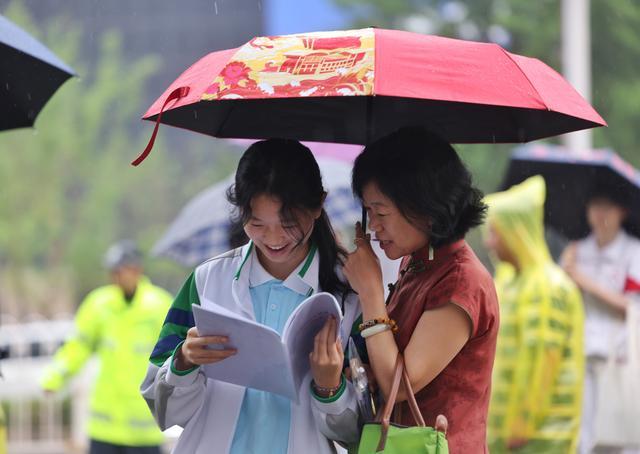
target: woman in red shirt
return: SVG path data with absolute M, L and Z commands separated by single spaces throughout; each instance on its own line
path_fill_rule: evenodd
M 364 232 L 357 226 L 356 249 L 348 258 L 343 270 L 351 286 L 359 295 L 364 322 L 391 318 L 398 325 L 397 333 L 382 326 L 366 333 L 366 343 L 370 364 L 381 392 L 388 396 L 398 352 L 403 353 L 408 374 L 422 414 L 427 425 L 435 426 L 436 415 L 444 414 L 449 422 L 447 435 L 451 454 L 486 453 L 486 424 L 499 318 L 498 304 L 493 279 L 463 239 L 468 230 L 482 223 L 486 211 L 481 192 L 472 186 L 470 174 L 452 147 L 440 138 L 421 129 L 405 128 L 369 145 L 356 160 L 353 173 L 353 189 L 362 200 L 369 217 L 369 228 L 389 259 L 403 258 L 399 278 L 385 303 L 380 266 Z M 416 425 L 405 402 L 394 413 L 395 421 L 407 425 Z M 402 386 L 397 401 L 404 401 L 406 397 Z M 340 367 L 336 364 L 336 383 L 340 377 Z

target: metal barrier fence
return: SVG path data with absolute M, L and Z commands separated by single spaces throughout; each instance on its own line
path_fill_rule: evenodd
M 0 328 L 0 347 L 5 358 L 0 365 L 3 377 L 0 381 L 0 400 L 5 410 L 7 422 L 8 452 L 12 454 L 49 453 L 53 454 L 82 452 L 86 444 L 83 434 L 82 422 L 86 414 L 86 403 L 92 371 L 91 365 L 75 380 L 66 393 L 53 396 L 45 395 L 38 383 L 45 365 L 50 361 L 52 355 L 72 330 L 73 323 L 70 317 L 58 320 L 34 320 L 24 323 L 12 322 L 8 316 L 3 316 Z
M 8 454 L 77 454 L 86 452 L 87 442 L 84 424 L 88 416 L 88 402 L 93 378 L 97 369 L 96 361 L 89 362 L 80 373 L 63 392 L 48 396 L 41 388 L 39 381 L 46 366 L 57 349 L 72 332 L 73 322 L 71 314 L 56 320 L 35 319 L 20 324 L 3 314 L 0 328 L 0 358 L 4 358 L 0 363 L 0 371 L 3 376 L 0 380 L 0 400 L 7 418 Z M 166 447 L 167 453 L 181 430 L 176 427 L 166 431 L 167 440 Z

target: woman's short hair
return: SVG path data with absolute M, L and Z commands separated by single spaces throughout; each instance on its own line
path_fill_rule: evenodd
M 353 172 L 352 187 L 355 194 L 362 199 L 364 187 L 369 183 L 375 183 L 381 192 L 392 201 L 407 220 L 429 235 L 431 246 L 438 247 L 453 242 L 464 237 L 471 228 L 482 224 L 487 208 L 483 201 L 483 193 L 473 186 L 471 175 L 451 145 L 435 134 L 419 127 L 406 127 L 386 136 L 365 147 L 363 152 L 356 159 Z

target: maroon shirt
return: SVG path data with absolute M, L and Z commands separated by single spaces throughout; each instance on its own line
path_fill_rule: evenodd
M 456 304 L 468 314 L 473 326 L 471 337 L 462 349 L 436 378 L 416 394 L 417 401 L 427 425 L 434 426 L 436 416 L 442 414 L 446 416 L 449 423 L 447 436 L 451 454 L 471 454 L 488 452 L 486 445 L 486 425 L 491 385 L 491 376 L 495 353 L 499 321 L 499 309 L 493 279 L 463 239 L 452 244 L 436 249 L 433 260 L 429 260 L 427 247 L 402 260 L 400 278 L 390 297 L 388 306 L 389 316 L 398 322 L 399 329 L 395 336 L 400 351 L 404 351 L 423 312 L 450 303 Z M 402 424 L 412 426 L 416 425 L 407 406 L 405 402 L 396 407 L 394 419 Z

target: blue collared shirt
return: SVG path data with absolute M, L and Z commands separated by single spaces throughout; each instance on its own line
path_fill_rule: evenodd
M 285 397 L 263 391 L 247 388 L 244 397 L 231 448 L 230 454 L 287 453 L 291 418 L 291 401 Z M 252 260 L 249 279 L 250 292 L 256 321 L 274 329 L 281 335 L 288 318 L 298 305 L 315 290 L 311 287 L 304 289 L 299 286 L 300 279 L 290 279 L 297 276 L 304 277 L 315 254 L 313 246 L 307 258 L 285 281 L 277 280 L 264 269 L 255 254 Z M 295 281 L 298 285 L 290 285 Z

